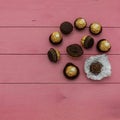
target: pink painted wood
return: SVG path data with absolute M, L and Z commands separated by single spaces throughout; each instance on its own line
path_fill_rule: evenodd
M 74 21 L 75 18 L 79 16 L 85 17 L 88 21 L 88 25 L 89 24 L 94 21 L 99 21 L 103 26 L 114 27 L 120 27 L 119 22 L 120 21 L 119 12 L 120 11 L 119 0 L 110 0 L 110 2 L 109 2 L 106 0 L 63 0 L 65 1 L 53 0 L 52 2 L 47 0 L 0 0 L 1 1 L 0 8 L 1 8 L 0 13 L 0 25 L 3 26 L 48 26 L 58 26 L 61 22 L 65 20 Z
M 0 57 L 0 63 L 1 69 L 0 76 L 2 76 L 2 79 L 0 79 L 0 83 L 51 83 L 91 83 L 120 83 L 120 80 L 118 79 L 117 79 L 119 74 L 120 74 L 118 62 L 120 61 L 120 56 L 116 55 L 112 56 L 113 55 L 109 55 L 112 67 L 112 76 L 108 78 L 98 82 L 92 81 L 87 79 L 84 72 L 83 67 L 84 69 L 84 64 L 83 64 L 86 58 L 87 58 L 91 55 L 85 55 L 80 58 L 76 59 L 73 59 L 68 56 L 65 55 L 61 56 L 61 60 L 56 64 L 52 64 L 48 59 L 46 55 L 32 55 L 26 56 L 17 55 L 13 56 L 9 55 L 10 56 L 2 55 Z M 63 74 L 63 70 L 65 65 L 67 62 L 71 62 L 79 66 L 80 70 L 80 76 L 74 81 L 70 81 L 65 78 Z
M 72 0 L 54 0 L 50 1 L 46 0 L 0 0 L 0 120 L 69 120 L 115 120 L 120 120 L 119 110 L 120 112 L 120 103 L 119 105 L 120 97 L 119 98 L 120 85 L 119 76 L 120 72 L 119 68 L 120 64 L 120 50 L 119 46 L 120 32 L 120 23 L 119 25 L 120 18 L 119 14 L 120 8 L 120 1 L 118 0 Z M 87 79 L 83 71 L 83 64 L 86 58 L 93 54 L 97 54 L 95 47 L 89 51 L 85 51 L 85 55 L 75 60 L 66 55 L 62 55 L 60 61 L 56 64 L 52 64 L 48 59 L 46 54 L 49 48 L 53 46 L 49 43 L 48 38 L 51 32 L 57 31 L 59 26 L 61 22 L 67 20 L 73 23 L 75 19 L 80 16 L 86 18 L 88 25 L 92 22 L 96 21 L 100 22 L 103 26 L 103 33 L 99 36 L 95 37 L 96 42 L 100 39 L 105 38 L 109 40 L 112 45 L 112 50 L 108 53 L 109 57 L 112 67 L 112 76 L 102 81 L 98 81 L 94 82 Z M 72 62 L 79 66 L 81 73 L 79 77 L 74 81 L 69 81 L 64 77 L 62 72 L 64 67 L 67 62 Z M 89 34 L 88 29 L 80 33 L 75 31 L 70 35 L 66 37 L 64 35 L 64 40 L 63 44 L 57 47 L 61 52 L 62 54 L 66 54 L 65 50 L 66 46 L 72 43 L 79 43 L 82 36 L 88 34 Z
M 3 38 L 1 39 L 0 40 L 0 54 L 18 53 L 19 54 L 47 54 L 47 51 L 51 48 L 49 47 L 54 47 L 56 46 L 51 45 L 48 38 L 51 33 L 55 31 L 59 31 L 59 28 L 10 28 L 8 29 L 0 29 L 0 38 Z M 95 44 L 93 48 L 91 50 L 87 50 L 86 49 L 85 54 L 97 54 L 96 48 L 95 46 L 98 41 L 99 40 L 104 38 L 109 40 L 112 45 L 112 48 L 109 54 L 120 54 L 120 48 L 118 42 L 119 44 L 120 34 L 120 29 L 116 28 L 104 28 L 102 34 L 98 36 L 93 36 L 95 40 Z M 72 34 L 68 36 L 64 36 L 63 38 L 64 40 L 62 45 L 56 47 L 57 48 L 59 49 L 61 53 L 66 53 L 66 46 L 70 45 L 68 44 L 76 43 L 80 44 L 80 40 L 82 37 L 82 36 L 90 34 L 88 31 L 88 29 L 84 30 L 86 31 L 79 32 L 74 30 Z
M 7 120 L 11 119 L 16 120 L 34 120 L 32 119 L 39 120 L 74 120 L 72 119 L 78 120 L 82 119 L 83 120 L 119 120 L 120 116 L 119 112 L 120 110 L 120 102 L 119 104 L 120 99 L 119 95 L 120 87 L 119 85 L 104 85 L 100 84 L 82 85 L 52 85 L 48 84 L 50 85 L 0 85 L 0 97 L 1 95 L 0 103 L 0 119 L 3 120 Z

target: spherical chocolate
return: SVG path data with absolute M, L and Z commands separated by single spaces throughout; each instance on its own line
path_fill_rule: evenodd
M 78 44 L 72 44 L 68 46 L 67 46 L 66 50 L 68 54 L 69 55 L 73 57 L 81 57 L 79 56 L 83 55 L 83 51 L 81 46 Z
M 60 29 L 63 34 L 70 34 L 73 30 L 73 25 L 69 22 L 65 21 L 67 22 L 63 22 L 60 26 Z
M 90 67 L 90 72 L 91 72 L 96 75 L 98 75 L 101 71 L 103 65 L 99 62 L 95 62 L 91 64 Z
M 64 68 L 63 72 L 66 78 L 70 79 L 71 80 L 72 80 L 78 77 L 79 73 L 79 68 L 75 65 L 71 63 L 67 63 L 65 67 Z
M 111 49 L 111 45 L 109 41 L 105 39 L 102 39 L 98 41 L 97 46 L 97 50 L 101 52 L 107 52 Z
M 53 48 L 49 48 L 51 49 L 48 51 L 48 57 L 50 61 L 56 63 L 60 58 L 60 54 L 59 50 Z
M 89 28 L 89 30 L 92 34 L 97 35 L 101 33 L 102 32 L 102 28 L 101 24 L 97 23 L 92 23 Z
M 74 21 L 74 25 L 77 30 L 83 30 L 87 25 L 87 23 L 85 19 L 83 18 L 78 18 Z
M 83 47 L 87 49 L 91 48 L 94 44 L 94 40 L 91 36 L 87 35 L 89 36 L 85 35 L 87 36 L 83 36 L 81 40 L 81 43 Z
M 59 32 L 54 32 L 50 35 L 49 40 L 52 44 L 57 45 L 61 43 L 63 39 L 62 34 Z

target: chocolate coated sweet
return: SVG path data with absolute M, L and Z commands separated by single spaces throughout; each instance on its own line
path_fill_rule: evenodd
M 63 34 L 70 34 L 73 30 L 73 26 L 70 22 L 66 21 L 67 22 L 63 22 L 60 26 L 60 29 Z
M 78 76 L 80 72 L 78 67 L 72 63 L 67 63 L 64 68 L 63 73 L 65 77 L 71 80 L 73 80 L 78 77 Z
M 78 57 L 82 55 L 83 55 L 83 51 L 81 46 L 78 44 L 72 44 L 68 46 L 67 46 L 66 50 L 68 54 L 69 55 L 73 57 Z

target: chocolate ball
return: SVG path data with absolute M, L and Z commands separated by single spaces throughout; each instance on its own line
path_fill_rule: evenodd
M 60 29 L 63 34 L 70 34 L 73 30 L 73 25 L 69 22 L 65 21 L 67 22 L 63 22 L 60 26 Z
M 101 24 L 97 23 L 93 23 L 89 26 L 89 30 L 92 34 L 96 35 L 100 34 L 102 32 L 102 28 Z
M 56 63 L 60 58 L 60 54 L 59 50 L 53 48 L 49 48 L 51 49 L 48 51 L 48 57 L 50 61 Z
M 101 52 L 107 52 L 111 49 L 111 45 L 109 41 L 105 39 L 102 39 L 98 41 L 97 46 L 97 50 Z
M 89 36 L 85 35 L 87 36 L 83 36 L 81 40 L 81 43 L 83 47 L 87 49 L 91 48 L 94 44 L 94 40 L 91 36 L 87 35 Z
M 87 25 L 87 23 L 85 19 L 83 18 L 77 18 L 74 22 L 74 27 L 78 30 L 83 30 Z
M 100 62 L 94 62 L 96 63 L 92 63 L 90 66 L 90 72 L 91 72 L 96 75 L 98 75 L 100 73 L 103 66 Z
M 65 67 L 64 68 L 63 72 L 65 77 L 71 80 L 72 80 L 78 77 L 79 73 L 79 68 L 75 65 L 71 63 L 67 63 Z
M 83 51 L 81 46 L 78 44 L 72 44 L 68 46 L 67 46 L 66 50 L 68 54 L 69 55 L 73 57 L 81 57 L 79 56 L 83 55 Z
M 63 39 L 62 34 L 59 32 L 54 32 L 50 35 L 49 40 L 52 44 L 57 45 L 61 43 Z

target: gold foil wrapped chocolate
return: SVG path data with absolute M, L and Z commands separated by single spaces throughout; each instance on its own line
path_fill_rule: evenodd
M 83 18 L 77 18 L 74 23 L 75 28 L 79 30 L 80 30 L 84 29 L 87 25 L 87 23 L 85 19 Z
M 50 35 L 49 39 L 51 43 L 57 45 L 55 44 L 60 44 L 61 43 L 63 38 L 61 33 L 59 32 L 54 32 Z
M 97 49 L 101 52 L 107 52 L 111 49 L 111 45 L 109 41 L 105 39 L 101 39 L 103 40 L 99 40 L 97 44 Z
M 64 68 L 63 72 L 66 78 L 73 80 L 74 79 L 77 77 L 78 77 L 79 73 L 79 68 L 75 65 L 71 63 L 67 63 L 65 67 Z
M 102 28 L 101 24 L 97 23 L 92 23 L 89 28 L 89 30 L 92 34 L 97 35 L 101 33 L 102 32 Z

